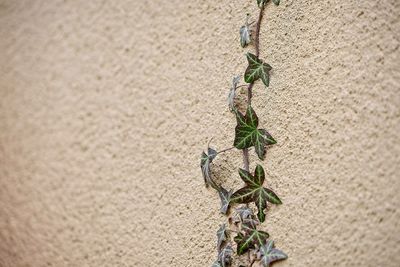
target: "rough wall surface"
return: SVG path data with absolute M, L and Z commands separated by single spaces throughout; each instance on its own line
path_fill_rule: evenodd
M 246 66 L 245 51 L 238 44 L 238 32 L 247 12 L 256 15 L 255 0 L 153 1 L 88 1 L 0 0 L 0 267 L 42 266 L 210 266 L 215 256 L 215 231 L 225 219 L 219 212 L 219 199 L 215 192 L 204 187 L 199 168 L 199 155 L 212 135 L 215 148 L 220 149 L 232 146 L 235 121 L 227 109 L 226 98 L 232 77 L 243 72 Z M 270 89 L 258 84 L 254 91 L 254 106 L 263 124 L 279 142 L 268 153 L 264 165 L 268 173 L 267 182 L 281 197 L 285 204 L 271 209 L 263 226 L 291 258 L 275 266 L 400 266 L 400 147 L 399 142 L 400 122 L 400 2 L 396 0 L 341 1 L 283 0 L 280 7 L 267 6 L 261 33 L 261 54 L 273 67 Z M 236 170 L 241 164 L 241 154 L 236 150 L 219 157 L 214 168 L 219 180 L 235 188 L 242 186 Z M 259 161 L 253 156 L 251 168 Z

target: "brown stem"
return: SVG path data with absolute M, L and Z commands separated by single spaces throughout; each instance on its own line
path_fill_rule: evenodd
M 243 149 L 243 159 L 244 169 L 249 172 L 249 157 L 248 148 L 244 148 L 246 149 Z
M 249 84 L 247 90 L 247 95 L 248 105 L 251 105 L 252 95 L 252 89 L 254 85 L 254 82 L 253 82 Z
M 259 55 L 259 41 L 260 29 L 263 16 L 264 7 L 265 7 L 263 3 L 260 8 L 260 10 L 258 20 L 256 25 L 255 40 L 254 39 L 255 45 L 255 50 L 256 56 L 258 59 Z M 247 147 L 246 149 L 243 149 L 243 157 L 244 169 L 249 172 L 249 155 Z M 247 92 L 247 101 L 249 106 L 251 105 L 252 95 L 252 89 L 254 85 L 254 81 L 248 85 Z M 255 261 L 255 259 L 254 258 L 251 262 L 250 252 L 249 250 L 248 255 L 248 259 L 250 264 L 249 267 L 252 267 Z
M 229 147 L 231 148 L 227 148 L 217 152 L 217 154 L 223 153 L 230 150 L 234 149 L 236 147 Z
M 236 89 L 239 88 L 244 87 L 248 87 L 248 84 L 242 84 L 244 85 L 240 85 L 236 87 Z
M 255 44 L 256 56 L 259 57 L 259 41 L 260 29 L 263 16 L 263 13 L 265 6 L 263 3 L 260 8 L 259 16 L 256 25 L 255 40 Z M 248 149 L 243 149 L 243 157 L 244 169 L 249 172 L 249 158 Z M 248 105 L 251 105 L 252 93 L 252 89 L 254 85 L 254 81 L 248 85 L 247 99 Z
M 255 47 L 255 52 L 257 59 L 259 56 L 259 40 L 261 24 L 263 16 L 263 14 L 265 6 L 263 3 L 260 8 L 260 10 L 258 20 L 256 24 L 255 41 L 254 39 Z M 252 93 L 252 89 L 254 85 L 254 82 L 248 85 L 248 105 L 251 105 Z
M 263 13 L 265 6 L 263 3 L 260 8 L 259 17 L 256 26 L 255 43 L 256 57 L 260 56 L 259 55 L 259 39 L 261 23 L 263 17 Z

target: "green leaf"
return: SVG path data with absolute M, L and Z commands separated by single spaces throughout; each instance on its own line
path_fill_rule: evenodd
M 239 175 L 243 181 L 247 184 L 254 185 L 252 186 L 257 186 L 258 184 L 255 180 L 254 182 L 254 177 L 247 171 L 243 169 L 239 169 Z
M 248 226 L 245 230 L 245 234 L 241 233 L 237 233 L 239 234 L 234 238 L 234 240 L 237 244 L 237 254 L 240 255 L 244 254 L 246 252 L 250 249 L 255 247 L 255 245 L 260 246 L 262 246 L 266 241 L 269 236 L 268 232 L 260 231 L 259 230 L 249 227 Z M 245 224 L 244 226 L 241 227 L 245 227 Z
M 252 83 L 258 80 L 259 79 L 261 79 L 265 85 L 265 86 L 269 87 L 269 72 L 272 68 L 269 64 L 265 63 L 259 59 L 253 54 L 249 53 L 247 53 L 248 66 L 245 72 L 245 74 L 244 78 L 246 83 Z
M 254 187 L 246 186 L 238 190 L 232 195 L 231 200 L 232 203 L 248 203 L 253 202 L 255 197 L 257 197 L 257 191 L 259 191 L 259 189 L 258 187 Z
M 278 6 L 280 4 L 280 0 L 272 0 L 274 4 Z
M 222 224 L 217 232 L 217 246 L 218 252 L 221 252 L 221 248 L 223 243 L 227 240 L 227 233 L 226 224 Z
M 287 259 L 288 257 L 285 253 L 278 249 L 274 249 L 274 243 L 272 240 L 268 240 L 265 244 L 260 247 L 260 251 L 259 252 L 261 260 L 261 264 L 262 263 L 264 267 L 269 267 L 271 263 L 277 261 Z
M 222 267 L 225 267 L 230 266 L 232 260 L 233 250 L 231 245 L 229 243 L 227 246 L 222 249 L 218 256 L 218 260 Z
M 211 170 L 210 166 L 213 160 L 217 155 L 217 151 L 211 148 L 208 148 L 208 155 L 204 152 L 202 152 L 201 158 L 200 165 L 202 172 L 202 173 L 206 186 L 210 186 L 217 190 L 219 190 L 219 188 L 212 178 L 211 174 Z
M 257 0 L 258 7 L 259 5 L 261 8 L 261 5 L 266 3 L 268 0 Z
M 227 214 L 227 212 L 229 208 L 230 199 L 233 192 L 232 191 L 228 191 L 224 188 L 221 186 L 218 192 L 220 197 L 221 202 L 221 206 L 220 210 L 222 214 Z
M 260 130 L 254 132 L 252 136 L 252 140 L 254 144 L 255 148 L 255 150 L 259 158 L 263 160 L 265 156 L 266 152 L 266 147 L 264 146 L 269 145 L 276 144 L 276 142 L 272 136 L 266 131 L 263 129 L 258 129 Z
M 234 146 L 239 149 L 244 149 L 249 147 L 254 146 L 257 154 L 260 159 L 263 160 L 265 156 L 266 150 L 266 145 L 271 145 L 276 143 L 275 139 L 264 129 L 258 129 L 258 118 L 252 107 L 248 106 L 245 116 L 236 110 L 237 125 L 235 129 L 235 135 Z
M 267 202 L 274 204 L 282 204 L 282 203 L 278 196 L 271 190 L 267 188 L 263 187 L 263 185 L 265 178 L 265 174 L 264 170 L 261 165 L 257 165 L 255 171 L 254 176 L 245 170 L 241 169 L 239 170 L 239 174 L 242 179 L 246 184 L 246 186 L 236 191 L 231 197 L 231 203 L 247 203 L 254 202 L 258 210 L 257 216 L 261 223 L 265 221 L 265 215 L 264 211 L 267 206 Z

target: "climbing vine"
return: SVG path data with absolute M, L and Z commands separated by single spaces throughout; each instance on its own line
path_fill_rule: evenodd
M 200 165 L 206 186 L 215 189 L 219 194 L 221 201 L 221 207 L 220 211 L 228 217 L 227 223 L 222 224 L 217 232 L 217 244 L 218 256 L 212 267 L 230 267 L 234 260 L 234 247 L 238 257 L 247 253 L 248 267 L 253 266 L 256 262 L 265 267 L 276 261 L 286 259 L 288 255 L 274 247 L 274 241 L 270 238 L 268 233 L 258 229 L 267 217 L 265 213 L 268 203 L 278 205 L 282 203 L 278 196 L 269 188 L 265 186 L 265 173 L 263 167 L 258 163 L 253 173 L 249 169 L 249 151 L 252 147 L 260 160 L 264 160 L 267 148 L 277 142 L 265 129 L 259 127 L 259 119 L 251 104 L 253 87 L 259 79 L 267 88 L 269 84 L 271 66 L 259 58 L 259 41 L 260 29 L 264 11 L 269 0 L 257 0 L 259 11 L 258 19 L 254 30 L 249 20 L 251 15 L 247 14 L 245 23 L 240 29 L 240 45 L 244 48 L 251 44 L 255 46 L 255 54 L 247 53 L 248 66 L 244 74 L 244 80 L 246 84 L 240 85 L 241 76 L 234 77 L 228 99 L 229 108 L 236 118 L 237 123 L 233 147 L 218 151 L 210 147 L 209 142 L 207 151 L 202 153 Z M 242 150 L 244 166 L 238 172 L 245 185 L 236 191 L 226 189 L 215 181 L 211 169 L 212 163 L 218 155 L 234 148 Z M 247 108 L 243 113 L 239 110 L 236 97 L 237 89 L 245 86 L 247 93 Z M 254 203 L 258 214 L 254 214 L 250 203 Z M 275 5 L 279 6 L 280 0 L 271 0 Z M 231 214 L 230 207 L 239 204 Z

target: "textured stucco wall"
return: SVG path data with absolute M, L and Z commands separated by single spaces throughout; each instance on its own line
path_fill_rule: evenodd
M 78 1 L 0 0 L 0 266 L 209 266 L 215 257 L 215 232 L 224 219 L 219 213 L 219 199 L 215 192 L 205 189 L 199 168 L 199 156 L 209 137 L 214 136 L 213 144 L 219 149 L 232 146 L 235 121 L 226 106 L 226 97 L 233 75 L 244 72 L 246 61 L 238 42 L 238 30 L 247 12 L 256 14 L 255 0 L 153 1 Z M 270 89 L 257 85 L 254 91 L 254 106 L 263 124 L 279 142 L 269 152 L 263 165 L 267 168 L 269 185 L 281 196 L 284 204 L 271 209 L 264 227 L 291 258 L 275 266 L 400 266 L 400 120 L 400 4 L 399 0 L 327 1 L 303 0 L 283 0 L 280 7 L 268 6 L 261 34 L 261 55 L 274 67 Z M 241 185 L 236 169 L 242 162 L 240 152 L 233 151 L 218 159 L 214 169 L 223 183 L 237 188 Z M 252 156 L 252 169 L 258 160 Z

